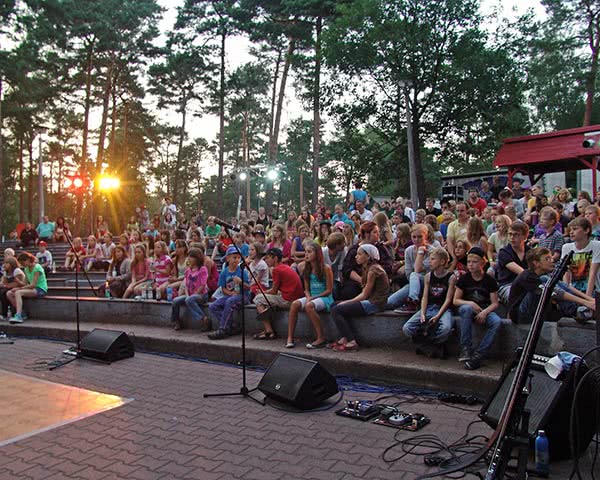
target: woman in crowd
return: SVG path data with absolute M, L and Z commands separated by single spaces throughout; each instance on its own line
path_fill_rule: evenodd
M 342 232 L 345 238 L 346 243 L 346 247 L 350 248 L 351 247 L 358 243 L 358 236 L 355 231 L 353 222 L 349 221 L 344 223 L 343 230 Z
M 306 242 L 306 253 L 303 280 L 305 296 L 292 302 L 290 308 L 288 324 L 288 334 L 286 347 L 291 348 L 295 347 L 294 334 L 299 311 L 304 310 L 309 318 L 314 329 L 317 337 L 312 343 L 307 344 L 307 349 L 317 349 L 326 346 L 326 340 L 320 318 L 319 312 L 323 311 L 328 312 L 333 302 L 333 274 L 330 266 L 325 264 L 321 246 L 313 241 Z
M 285 232 L 283 226 L 279 224 L 274 224 L 271 230 L 271 242 L 267 246 L 267 250 L 273 248 L 278 248 L 282 250 L 283 256 L 282 263 L 290 265 L 291 263 L 291 241 L 286 238 Z
M 441 218 L 442 216 L 442 221 L 439 226 L 444 241 L 446 241 L 447 236 L 447 232 L 449 224 L 453 222 L 455 218 L 454 214 L 450 211 L 446 210 L 442 213 Z
M 359 348 L 349 324 L 349 318 L 370 315 L 380 312 L 385 308 L 389 291 L 389 281 L 385 270 L 378 264 L 379 256 L 379 250 L 372 244 L 361 244 L 356 253 L 356 263 L 361 266 L 362 272 L 361 280 L 362 290 L 356 297 L 335 304 L 331 310 L 331 315 L 341 335 L 339 339 L 331 345 L 335 351 L 355 351 Z
M 151 232 L 144 232 L 142 235 L 142 243 L 144 244 L 146 252 L 147 252 L 151 254 L 154 250 L 155 239 Z
M 130 259 L 133 259 L 134 255 L 134 250 L 137 245 L 142 243 L 141 233 L 137 230 L 136 230 L 131 233 L 129 241 L 129 251 L 128 255 Z
M 150 260 L 147 258 L 145 246 L 143 244 L 139 244 L 134 247 L 134 254 L 130 265 L 131 279 L 127 288 L 124 293 L 123 298 L 128 298 L 134 295 L 141 295 L 144 288 L 150 285 L 151 277 Z
M 80 259 L 85 270 L 87 271 L 91 270 L 96 261 L 102 261 L 102 250 L 100 246 L 97 242 L 95 236 L 91 235 L 88 238 L 87 244 L 84 255 Z
M 488 242 L 483 225 L 483 223 L 479 217 L 472 217 L 468 220 L 467 227 L 467 240 L 471 247 L 476 246 L 480 247 L 484 252 L 488 252 Z
M 373 220 L 379 228 L 380 236 L 380 240 L 385 247 L 389 250 L 390 254 L 393 252 L 393 246 L 394 240 L 392 230 L 392 226 L 390 221 L 385 212 L 380 211 L 374 215 L 374 219 Z
M 467 270 L 467 253 L 471 247 L 467 241 L 463 240 L 457 240 L 455 247 L 455 254 L 449 267 L 449 270 L 455 273 L 455 276 L 458 278 L 464 274 Z
M 102 215 L 98 215 L 96 219 L 95 236 L 99 239 L 103 237 L 109 230 L 108 224 Z
M 295 237 L 297 232 L 296 227 L 296 223 L 298 219 L 296 212 L 292 210 L 288 211 L 287 219 L 285 225 L 286 232 L 287 238 L 291 240 Z
M 112 258 L 107 273 L 106 280 L 108 284 L 111 297 L 116 298 L 123 298 L 132 277 L 131 272 L 131 262 L 127 255 L 127 250 L 119 244 L 113 249 Z M 105 295 L 106 283 L 98 289 L 101 296 Z
M 489 260 L 494 263 L 500 250 L 509 244 L 508 232 L 512 222 L 507 215 L 496 215 L 495 220 L 495 231 L 489 238 L 487 251 Z
M 263 245 L 257 242 L 252 242 L 249 247 L 249 254 L 247 260 L 251 274 L 250 279 L 250 289 L 252 298 L 260 292 L 259 286 L 264 290 L 269 289 L 269 269 L 263 258 L 264 254 L 264 249 Z
M 327 243 L 327 239 L 331 231 L 331 225 L 329 221 L 323 219 L 319 221 L 318 234 L 314 239 L 320 247 L 324 247 Z
M 157 291 L 156 299 L 160 300 L 162 297 L 158 294 L 164 292 L 164 288 L 160 289 L 163 285 L 168 283 L 174 269 L 173 262 L 168 254 L 168 248 L 164 241 L 156 241 L 154 248 L 154 256 L 152 260 L 151 267 L 154 274 L 154 287 Z
M 61 216 L 57 217 L 55 229 L 54 234 L 54 242 L 67 242 L 67 238 L 71 237 L 69 226 L 65 221 L 64 217 Z
M 175 243 L 175 251 L 171 256 L 173 263 L 173 267 L 171 275 L 168 281 L 161 286 L 158 290 L 160 292 L 159 297 L 162 298 L 167 298 L 166 289 L 171 287 L 173 292 L 173 297 L 176 297 L 180 291 L 180 287 L 182 287 L 187 267 L 188 250 L 187 241 L 179 239 Z
M 438 242 L 440 245 L 444 245 L 444 238 L 441 232 L 440 233 L 436 215 L 430 214 L 425 216 L 424 223 L 428 225 L 433 229 L 434 235 L 434 240 Z
M 192 322 L 197 322 L 203 320 L 201 327 L 201 331 L 210 331 L 210 322 L 207 318 L 201 306 L 208 302 L 208 288 L 207 283 L 208 275 L 208 271 L 204 264 L 204 254 L 200 249 L 192 248 L 188 254 L 189 267 L 187 267 L 184 274 L 183 289 L 183 295 L 174 299 L 172 306 L 171 321 L 175 330 L 181 329 L 182 325 L 179 313 L 180 308 L 184 303 Z
M 300 219 L 301 220 L 302 220 L 310 229 L 314 220 L 314 219 L 310 212 L 310 210 L 306 207 L 304 207 L 301 212 Z
M 13 307 L 15 307 L 16 314 L 10 319 L 11 323 L 22 323 L 24 319 L 23 312 L 23 298 L 40 298 L 47 294 L 48 287 L 45 273 L 43 269 L 37 262 L 35 256 L 27 252 L 22 252 L 17 258 L 18 263 L 22 265 L 27 281 L 25 285 L 11 289 L 7 294 L 7 298 Z
M 27 281 L 25 274 L 19 267 L 16 258 L 12 257 L 4 257 L 3 274 L 0 280 L 0 297 L 1 311 L 0 320 L 6 320 L 8 315 L 8 310 L 10 303 L 7 297 L 7 293 L 14 288 L 19 288 L 25 285 Z
M 118 242 L 117 246 L 120 246 L 126 250 L 127 254 L 127 255 L 130 259 L 132 257 L 129 255 L 130 249 L 130 240 L 127 234 L 126 233 L 122 233 L 118 238 Z
M 573 201 L 572 196 L 570 192 L 567 188 L 561 188 L 556 195 L 552 200 L 557 201 L 562 205 L 564 214 L 570 218 L 573 212 L 575 204 Z
M 126 232 L 130 235 L 135 231 L 139 231 L 139 224 L 135 215 L 132 215 L 129 220 L 128 224 L 126 226 Z
M 302 222 L 297 228 L 298 236 L 294 237 L 292 242 L 291 251 L 290 255 L 294 263 L 298 264 L 304 261 L 305 254 L 304 243 L 309 235 L 309 227 Z

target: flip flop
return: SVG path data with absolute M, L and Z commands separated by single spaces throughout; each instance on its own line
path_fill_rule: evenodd
M 295 343 L 293 342 L 288 342 L 285 344 L 285 348 L 293 348 L 295 347 Z
M 325 348 L 327 344 L 327 342 L 325 341 L 317 344 L 315 343 L 308 343 L 306 346 L 307 349 L 318 349 Z
M 350 352 L 357 351 L 359 350 L 359 346 L 357 344 L 352 346 L 347 346 L 347 344 L 339 344 L 335 346 L 334 345 L 333 350 L 340 352 Z

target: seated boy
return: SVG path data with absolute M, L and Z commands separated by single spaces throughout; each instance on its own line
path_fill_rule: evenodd
M 51 272 L 53 260 L 51 252 L 47 248 L 47 243 L 43 240 L 38 243 L 39 250 L 36 254 L 37 261 L 41 265 L 47 275 L 49 273 Z
M 241 258 L 235 247 L 230 246 L 227 250 L 225 255 L 223 269 L 220 275 L 218 284 L 221 289 L 223 295 L 209 305 L 209 311 L 219 322 L 219 328 L 214 332 L 207 336 L 213 340 L 223 339 L 233 334 L 233 311 L 243 308 L 242 303 L 248 303 L 250 290 L 248 270 L 243 271 L 243 280 L 240 265 Z M 242 282 L 244 283 L 244 299 L 242 299 L 240 287 Z
M 553 271 L 554 267 L 552 252 L 548 248 L 539 247 L 528 252 L 526 257 L 528 268 L 517 277 L 512 286 L 509 299 L 510 317 L 514 323 L 527 323 L 532 320 L 539 302 L 541 290 L 546 280 L 545 276 Z M 564 315 L 575 318 L 578 322 L 585 322 L 592 318 L 595 307 L 595 299 L 567 285 L 563 282 L 559 282 L 552 293 L 552 297 L 557 300 L 558 309 Z
M 495 279 L 485 273 L 486 255 L 480 247 L 474 247 L 469 250 L 467 257 L 467 272 L 457 280 L 454 298 L 454 306 L 458 307 L 461 351 L 458 360 L 465 363 L 465 369 L 474 370 L 479 368 L 483 359 L 489 350 L 501 325 L 501 319 L 495 312 L 499 305 L 498 300 L 498 284 Z M 485 326 L 486 330 L 484 337 L 474 352 L 472 345 L 472 325 L 473 321 Z
M 456 278 L 453 272 L 447 270 L 449 256 L 446 250 L 442 248 L 436 248 L 430 252 L 430 272 L 425 275 L 424 282 L 424 291 L 421 303 L 421 309 L 406 322 L 403 327 L 403 334 L 424 345 L 417 348 L 417 353 L 424 353 L 431 357 L 444 358 L 445 354 L 444 345 L 450 335 L 453 323 L 451 309 L 455 288 Z

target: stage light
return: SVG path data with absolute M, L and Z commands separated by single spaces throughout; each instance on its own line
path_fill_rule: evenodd
M 69 189 L 72 187 L 73 183 L 72 179 L 68 177 L 63 180 L 63 186 L 65 189 Z
M 77 189 L 81 188 L 83 185 L 83 179 L 80 177 L 75 177 L 72 182 L 73 187 Z
M 245 172 L 241 172 L 239 175 L 239 179 L 242 181 L 243 181 L 247 180 L 248 176 L 249 175 Z
M 118 178 L 109 176 L 103 176 L 98 179 L 98 186 L 100 190 L 105 191 L 114 190 L 120 188 L 120 181 Z
M 266 175 L 268 180 L 273 181 L 274 181 L 278 178 L 278 174 L 277 170 L 271 169 L 272 170 L 268 170 Z

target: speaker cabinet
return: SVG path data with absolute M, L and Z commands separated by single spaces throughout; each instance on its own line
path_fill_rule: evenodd
M 101 329 L 96 328 L 83 338 L 81 342 L 81 352 L 83 356 L 109 362 L 113 362 L 134 356 L 134 346 L 126 333 L 120 331 Z
M 286 354 L 279 354 L 271 364 L 258 385 L 258 389 L 268 397 L 304 410 L 315 408 L 325 400 L 338 392 L 338 387 L 335 378 L 321 366 L 318 362 Z
M 550 456 L 553 460 L 569 459 L 571 455 L 571 445 L 569 435 L 571 407 L 573 403 L 574 391 L 574 377 L 572 373 L 563 380 L 554 380 L 542 369 L 531 368 L 530 372 L 531 376 L 531 387 L 525 408 L 530 412 L 529 431 L 530 440 L 534 440 L 538 430 L 544 429 L 549 440 Z M 595 401 L 597 397 L 594 393 L 594 381 L 585 383 L 582 391 L 578 394 L 576 428 L 575 439 L 580 453 L 586 449 L 595 433 L 598 423 Z M 506 398 L 515 374 L 515 367 L 505 372 L 499 381 L 496 390 L 487 401 L 480 411 L 479 417 L 493 428 L 497 427 Z M 579 379 L 588 369 L 582 365 L 579 370 Z

